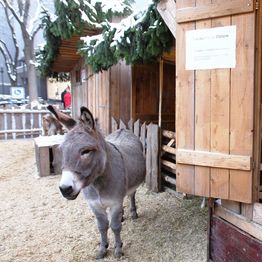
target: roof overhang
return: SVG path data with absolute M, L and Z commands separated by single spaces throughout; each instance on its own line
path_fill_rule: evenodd
M 56 57 L 52 67 L 52 71 L 55 72 L 70 72 L 76 64 L 80 59 L 80 56 L 77 51 L 77 45 L 80 40 L 81 36 L 90 36 L 95 35 L 100 33 L 100 31 L 96 30 L 85 30 L 83 34 L 81 35 L 76 35 L 70 38 L 71 39 L 66 39 L 62 40 L 60 47 L 59 46 L 57 57 Z

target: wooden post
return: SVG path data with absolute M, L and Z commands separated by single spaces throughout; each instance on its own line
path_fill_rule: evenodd
M 119 128 L 122 129 L 120 128 L 126 129 L 126 126 L 124 122 L 120 119 L 120 120 Z
M 134 122 L 133 124 L 133 119 L 131 118 L 128 123 L 128 129 L 133 132 L 133 128 Z
M 151 124 L 147 127 L 147 143 L 146 164 L 146 184 L 149 189 L 154 192 L 159 192 L 161 188 L 161 184 L 160 178 L 161 180 L 159 169 L 160 169 L 159 160 L 159 128 L 157 125 Z
M 163 59 L 161 56 L 159 64 L 159 116 L 158 125 L 161 129 L 162 119 L 162 104 L 163 88 Z
M 112 117 L 111 120 L 111 132 L 113 132 L 117 130 L 118 129 L 118 125 L 115 119 Z
M 138 119 L 134 124 L 134 133 L 138 138 L 140 135 L 140 120 Z
M 141 127 L 141 129 L 140 140 L 143 146 L 143 153 L 145 156 L 146 152 L 146 124 L 145 121 Z

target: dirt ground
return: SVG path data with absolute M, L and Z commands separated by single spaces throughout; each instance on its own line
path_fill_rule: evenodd
M 25 261 L 36 262 L 41 261 L 67 262 L 94 261 L 99 242 L 99 236 L 94 217 L 87 207 L 81 194 L 75 201 L 68 201 L 63 198 L 58 191 L 59 176 L 52 176 L 41 178 L 37 177 L 33 139 L 26 140 L 16 140 L 0 142 L 0 164 L 1 168 L 0 177 L 0 261 L 5 262 Z M 152 261 L 168 261 L 191 262 L 206 261 L 207 233 L 207 208 L 200 209 L 201 198 L 181 200 L 168 193 L 157 194 L 150 192 L 143 186 L 137 192 L 138 219 L 134 221 L 130 219 L 127 208 L 127 200 L 125 204 L 125 220 L 123 224 L 122 234 L 124 257 L 118 260 L 132 262 L 139 261 L 143 262 Z M 117 261 L 113 255 L 113 237 L 110 230 L 109 235 L 110 242 L 108 256 L 102 261 Z

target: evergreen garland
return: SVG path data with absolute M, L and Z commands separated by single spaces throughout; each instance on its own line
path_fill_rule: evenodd
M 134 17 L 134 20 L 139 20 L 139 22 L 125 30 L 120 38 L 116 40 L 114 39 L 117 32 L 117 28 L 111 28 L 110 25 L 104 27 L 102 35 L 103 35 L 103 40 L 99 39 L 95 39 L 95 37 L 91 37 L 91 41 L 83 43 L 79 48 L 80 54 L 85 58 L 85 62 L 91 66 L 94 72 L 98 72 L 102 70 L 106 70 L 110 67 L 115 64 L 121 59 L 125 59 L 126 63 L 128 64 L 147 63 L 153 61 L 160 56 L 163 52 L 167 51 L 171 48 L 173 41 L 173 36 L 163 21 L 159 13 L 158 12 L 155 4 L 151 4 L 146 12 L 142 14 L 143 18 L 138 17 Z
M 93 8 L 90 4 L 90 1 L 82 0 L 75 1 L 73 0 L 65 2 L 66 1 L 56 0 L 55 5 L 57 19 L 52 23 L 51 17 L 46 13 L 43 20 L 45 30 L 46 46 L 39 52 L 38 59 L 40 65 L 39 69 L 43 76 L 50 75 L 51 71 L 50 69 L 56 57 L 62 39 L 67 39 L 71 37 L 75 34 L 83 34 L 84 29 L 100 28 L 103 35 L 91 37 L 89 41 L 79 43 L 78 49 L 81 56 L 83 56 L 87 64 L 91 65 L 94 72 L 106 70 L 121 59 L 125 59 L 127 64 L 146 63 L 154 60 L 165 51 L 169 50 L 173 41 L 173 37 L 169 30 L 163 21 L 156 8 L 155 2 L 149 6 L 148 10 L 136 16 L 133 16 L 134 25 L 126 28 L 121 34 L 121 38 L 117 35 L 119 30 L 117 27 L 112 27 L 110 22 L 113 16 L 126 16 L 130 14 L 130 8 L 125 8 L 123 13 L 113 13 L 111 9 L 107 12 L 103 12 L 102 3 L 98 2 Z M 134 0 L 125 0 L 124 2 L 128 7 Z
M 90 4 L 90 0 L 66 0 L 68 1 L 55 0 L 55 13 L 56 17 L 55 21 L 45 10 L 43 13 L 42 22 L 42 26 L 44 29 L 44 36 L 46 40 L 45 46 L 36 54 L 36 58 L 39 64 L 38 69 L 42 76 L 53 76 L 54 74 L 51 69 L 52 66 L 58 53 L 59 47 L 63 39 L 68 39 L 77 34 L 82 34 L 84 29 L 102 28 L 102 23 L 105 21 L 110 21 L 113 16 L 126 16 L 131 14 L 131 8 L 130 6 L 133 0 L 126 0 L 122 1 L 124 7 L 123 12 L 114 12 L 110 9 L 107 13 L 103 9 L 102 2 L 97 2 L 94 7 Z M 64 74 L 57 75 L 55 72 L 55 76 L 59 77 Z

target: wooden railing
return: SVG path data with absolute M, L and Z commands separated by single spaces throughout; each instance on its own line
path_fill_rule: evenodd
M 42 116 L 50 112 L 46 110 L 17 109 L 0 109 L 0 140 L 12 139 L 21 138 L 30 138 L 38 136 L 42 133 Z M 68 109 L 67 111 L 62 112 L 69 113 Z

